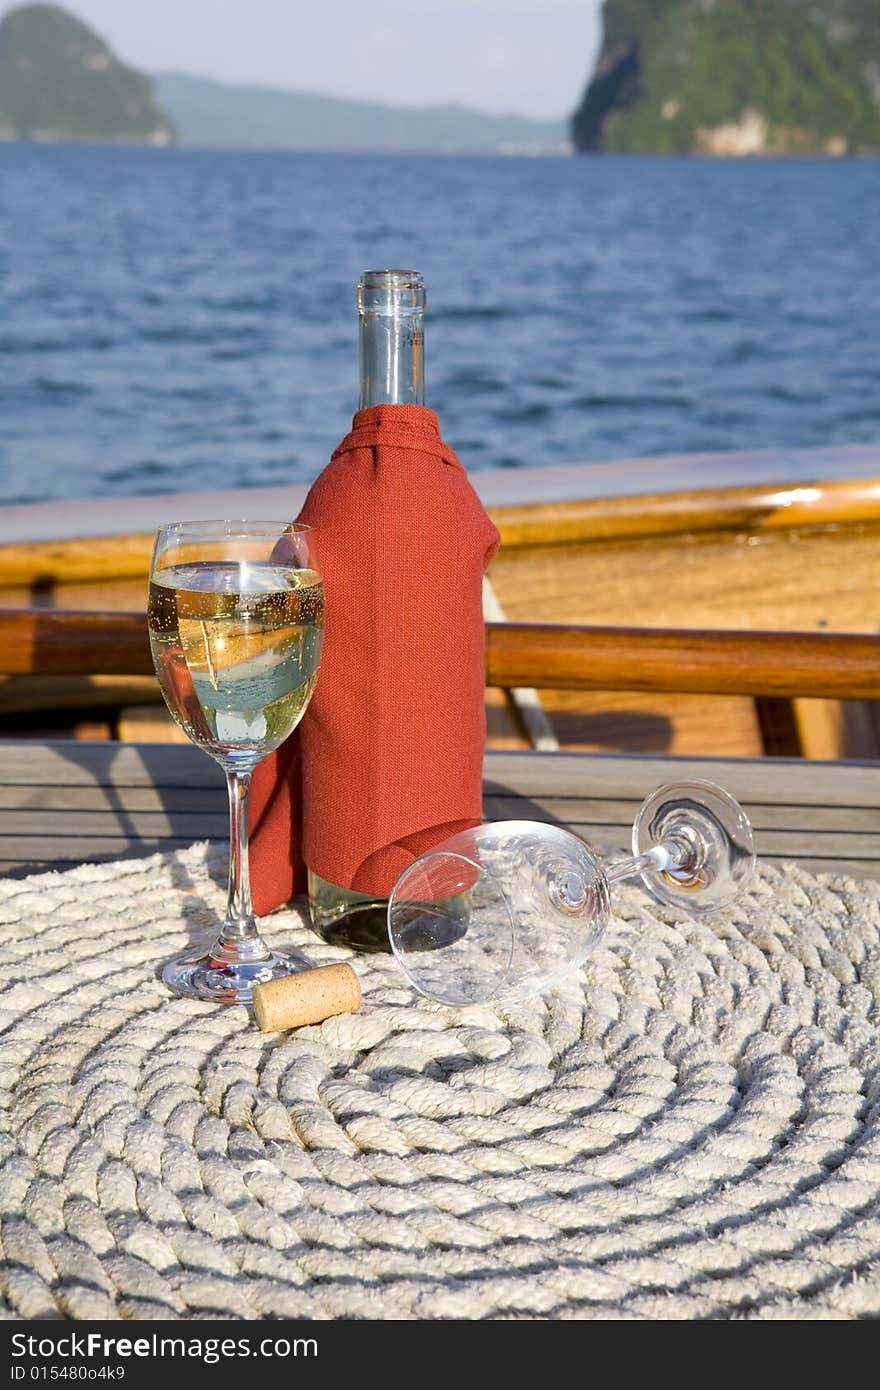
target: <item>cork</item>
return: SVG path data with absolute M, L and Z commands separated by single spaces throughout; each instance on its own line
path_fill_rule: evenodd
M 360 1008 L 361 994 L 358 977 L 350 965 L 344 963 L 310 969 L 253 986 L 252 999 L 256 1020 L 261 1030 L 268 1031 L 296 1028 L 348 1012 L 355 1012 Z

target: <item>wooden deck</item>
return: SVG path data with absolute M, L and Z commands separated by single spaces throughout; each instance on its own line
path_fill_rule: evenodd
M 627 849 L 632 819 L 643 797 L 665 780 L 699 777 L 719 782 L 739 798 L 754 823 L 759 856 L 768 861 L 794 860 L 811 869 L 880 879 L 880 763 L 808 763 L 785 759 L 688 759 L 651 756 L 490 752 L 486 757 L 484 811 L 486 819 L 521 818 L 561 822 L 603 851 Z M 47 867 L 61 869 L 82 861 L 115 859 L 182 847 L 205 837 L 222 841 L 228 836 L 223 773 L 207 756 L 189 745 L 3 741 L 0 777 L 0 872 L 18 874 Z

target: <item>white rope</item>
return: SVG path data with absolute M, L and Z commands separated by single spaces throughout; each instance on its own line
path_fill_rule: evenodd
M 261 1035 L 243 1011 L 173 998 L 155 975 L 159 962 L 211 928 L 224 904 L 225 853 L 199 845 L 180 853 L 0 883 L 0 1248 L 6 1316 L 14 1318 L 686 1318 L 849 1318 L 880 1314 L 880 885 L 763 867 L 752 895 L 710 924 L 672 916 L 627 885 L 617 893 L 618 915 L 586 970 L 549 995 L 503 1012 L 487 1007 L 452 1010 L 415 999 L 390 958 L 372 954 L 355 960 L 365 993 L 362 1011 L 287 1035 Z M 267 919 L 267 933 L 315 964 L 352 957 L 319 941 L 293 909 Z

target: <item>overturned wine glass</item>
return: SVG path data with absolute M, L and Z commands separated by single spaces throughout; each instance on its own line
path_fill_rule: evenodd
M 390 895 L 387 917 L 391 949 L 414 989 L 433 1000 L 455 1005 L 523 999 L 547 989 L 584 963 L 601 938 L 610 917 L 610 886 L 616 882 L 636 877 L 656 900 L 698 915 L 729 905 L 743 891 L 755 868 L 753 832 L 745 812 L 730 794 L 710 782 L 692 780 L 661 786 L 644 800 L 632 827 L 632 856 L 605 868 L 594 851 L 578 836 L 558 826 L 532 821 L 500 821 L 461 832 L 419 857 L 400 874 Z

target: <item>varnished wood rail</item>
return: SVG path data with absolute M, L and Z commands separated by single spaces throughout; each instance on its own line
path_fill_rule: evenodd
M 41 609 L 0 610 L 0 673 L 7 675 L 151 675 L 153 671 L 145 613 Z
M 551 689 L 695 693 L 753 696 L 850 699 L 880 699 L 880 637 L 856 635 L 570 626 L 509 623 L 487 625 L 486 680 L 489 685 Z
M 880 525 L 880 477 L 771 484 L 762 483 L 635 496 L 578 499 L 490 507 L 490 514 L 500 530 L 505 551 L 527 547 L 729 531 L 758 532 L 804 527 Z M 154 538 L 153 532 L 8 543 L 0 545 L 0 589 L 33 586 L 48 589 L 61 584 L 88 581 L 136 579 L 146 582 Z
M 806 484 L 751 485 L 679 492 L 503 506 L 493 508 L 490 514 L 501 532 L 503 549 L 589 542 L 729 531 L 755 533 L 803 527 L 877 525 L 880 521 L 880 477 Z
M 490 686 L 577 690 L 606 690 L 871 700 L 880 698 L 880 637 L 844 634 L 716 631 L 489 623 L 486 630 L 486 682 Z M 0 673 L 8 675 L 151 675 L 152 668 L 144 613 L 25 609 L 0 611 Z

